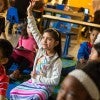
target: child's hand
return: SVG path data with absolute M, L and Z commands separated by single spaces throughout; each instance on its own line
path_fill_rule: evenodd
M 36 78 L 37 75 L 35 71 L 32 71 L 30 75 L 31 75 L 32 78 Z
M 31 0 L 29 5 L 27 9 L 27 12 L 31 12 L 33 7 L 34 7 L 36 1 L 40 1 L 38 0 Z

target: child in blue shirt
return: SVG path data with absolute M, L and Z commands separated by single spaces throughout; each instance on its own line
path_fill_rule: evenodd
M 83 64 L 87 64 L 86 63 L 89 58 L 90 52 L 91 54 L 91 49 L 97 36 L 100 31 L 99 32 L 100 29 L 96 28 L 91 28 L 90 32 L 91 30 L 90 35 L 88 41 L 86 42 L 81 43 L 80 47 L 78 51 L 77 58 L 78 59 L 77 68 L 81 68 L 85 65 Z

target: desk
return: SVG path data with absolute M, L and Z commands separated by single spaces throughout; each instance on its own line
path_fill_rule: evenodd
M 71 16 L 73 20 L 74 19 L 83 20 L 84 18 L 84 14 L 83 13 L 79 13 L 71 11 L 67 11 L 59 10 L 51 8 L 44 8 L 44 12 L 45 11 L 53 13 L 65 14 Z
M 43 18 L 51 20 L 56 20 L 61 21 L 68 22 L 80 25 L 88 26 L 100 28 L 100 25 L 98 24 L 91 23 L 87 22 L 81 21 L 70 19 L 58 17 L 49 15 L 43 15 Z M 47 27 L 49 27 L 48 24 Z
M 61 21 L 68 22 L 81 25 L 90 26 L 100 28 L 100 25 L 86 22 L 75 20 L 64 18 L 54 16 L 48 15 L 43 15 L 43 18 L 46 19 L 47 19 L 47 24 L 46 22 L 45 28 L 49 28 L 50 20 L 54 20 Z M 69 43 L 70 39 L 66 37 L 65 46 L 63 53 L 64 57 L 65 56 L 68 54 Z

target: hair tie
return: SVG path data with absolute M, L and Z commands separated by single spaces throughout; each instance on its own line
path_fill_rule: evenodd
M 99 90 L 96 85 L 93 81 L 89 76 L 88 74 L 87 74 L 82 70 L 77 69 L 73 71 L 68 74 L 69 75 L 74 77 L 79 80 L 86 89 L 92 98 L 92 99 L 97 100 L 99 100 L 100 98 L 100 94 Z
M 58 37 L 59 37 L 59 34 L 55 28 L 48 28 L 51 29 L 55 32 L 56 32 Z

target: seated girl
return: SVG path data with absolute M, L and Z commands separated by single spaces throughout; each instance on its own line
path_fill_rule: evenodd
M 41 35 L 36 25 L 35 19 L 34 18 L 32 14 L 32 8 L 34 7 L 36 0 L 31 0 L 30 4 L 27 10 L 28 12 L 28 24 L 32 33 L 33 36 L 36 41 L 39 48 L 35 58 L 32 74 L 31 72 L 31 79 L 27 80 L 29 81 L 24 82 L 18 86 L 11 90 L 10 95 L 10 99 L 13 100 L 19 100 L 17 99 L 24 100 L 48 100 L 48 98 L 51 94 L 53 92 L 54 86 L 58 85 L 60 78 L 62 66 L 62 63 L 60 58 L 61 56 L 61 34 L 56 31 L 56 30 L 51 28 L 44 31 L 43 35 Z

